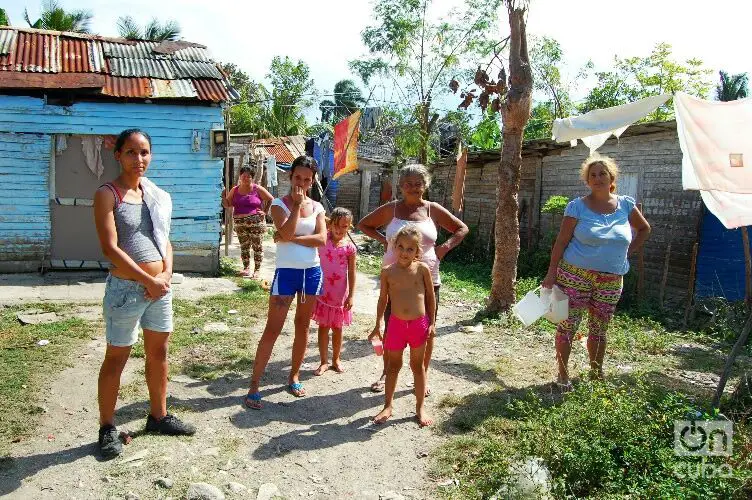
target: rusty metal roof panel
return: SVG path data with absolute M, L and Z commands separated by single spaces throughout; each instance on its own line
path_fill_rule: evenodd
M 129 44 L 123 43 L 102 42 L 104 50 L 104 55 L 109 58 L 150 59 L 174 59 L 186 61 L 207 62 L 212 62 L 213 60 L 209 52 L 206 48 L 189 44 L 185 42 L 165 42 L 161 43 L 157 42 L 137 41 Z M 167 44 L 171 44 L 167 51 L 161 48 Z
M 213 80 L 202 80 L 194 79 L 192 82 L 197 91 L 197 95 L 199 100 L 218 102 L 227 100 L 228 94 L 227 90 L 221 81 Z
M 74 38 L 60 37 L 60 72 L 85 72 L 100 73 L 104 71 L 105 67 L 104 60 L 101 55 L 101 48 L 98 41 L 90 41 Z
M 167 80 L 177 79 L 178 77 L 174 68 L 174 61 L 165 60 L 145 59 L 109 58 L 108 60 L 110 67 L 110 71 L 113 76 L 132 77 L 146 77 Z
M 193 61 L 188 61 L 174 60 L 175 73 L 177 78 L 205 78 L 221 80 L 223 79 L 222 75 L 214 63 L 210 63 Z
M 59 37 L 53 35 L 41 33 L 33 33 L 19 32 L 15 50 L 10 54 L 11 58 L 11 70 L 26 72 L 38 72 L 55 73 L 59 71 Z
M 105 75 L 105 85 L 102 91 L 103 94 L 117 97 L 148 98 L 152 96 L 152 87 L 150 79 L 146 78 L 127 78 Z
M 191 80 L 165 80 L 151 79 L 152 95 L 155 98 L 194 98 L 198 97 L 197 90 L 192 83 Z
M 210 53 L 207 49 L 199 47 L 189 47 L 176 51 L 173 55 L 174 58 L 179 60 L 186 61 L 209 62 L 213 62 L 213 59 Z
M 18 33 L 14 30 L 2 29 L 4 30 L 0 30 L 0 55 L 6 55 L 10 53 L 12 49 L 15 42 Z

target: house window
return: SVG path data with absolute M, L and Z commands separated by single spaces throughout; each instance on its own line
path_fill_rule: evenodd
M 620 173 L 617 182 L 616 192 L 620 195 L 630 196 L 636 200 L 638 199 L 638 173 Z

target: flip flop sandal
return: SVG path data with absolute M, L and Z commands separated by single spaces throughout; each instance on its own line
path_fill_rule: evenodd
M 303 397 L 306 395 L 304 391 L 304 387 L 302 383 L 296 382 L 297 383 L 292 383 L 287 386 L 288 390 L 293 396 L 298 397 Z
M 383 380 L 379 380 L 371 384 L 370 388 L 372 392 L 383 392 L 385 389 L 385 381 Z
M 261 400 L 262 398 L 260 392 L 251 393 L 249 392 L 244 399 L 244 405 L 248 408 L 257 410 L 261 410 L 263 407 Z

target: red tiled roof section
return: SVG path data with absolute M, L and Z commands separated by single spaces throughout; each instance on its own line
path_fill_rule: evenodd
M 263 145 L 269 154 L 274 156 L 277 163 L 291 164 L 295 158 L 289 150 L 281 143 L 278 143 L 273 145 Z

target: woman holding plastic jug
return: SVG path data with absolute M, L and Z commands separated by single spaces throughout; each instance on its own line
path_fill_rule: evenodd
M 588 195 L 570 201 L 566 208 L 559 233 L 552 250 L 549 268 L 541 287 L 548 288 L 557 285 L 569 296 L 569 314 L 567 319 L 557 325 L 556 350 L 558 370 L 557 384 L 563 389 L 571 388 L 567 366 L 573 338 L 585 312 L 589 312 L 587 347 L 592 378 L 602 380 L 607 328 L 622 292 L 623 278 L 629 268 L 628 257 L 638 250 L 649 236 L 651 227 L 636 207 L 634 198 L 615 194 L 618 168 L 614 160 L 606 156 L 594 155 L 585 160 L 581 167 L 580 176 L 591 191 Z

